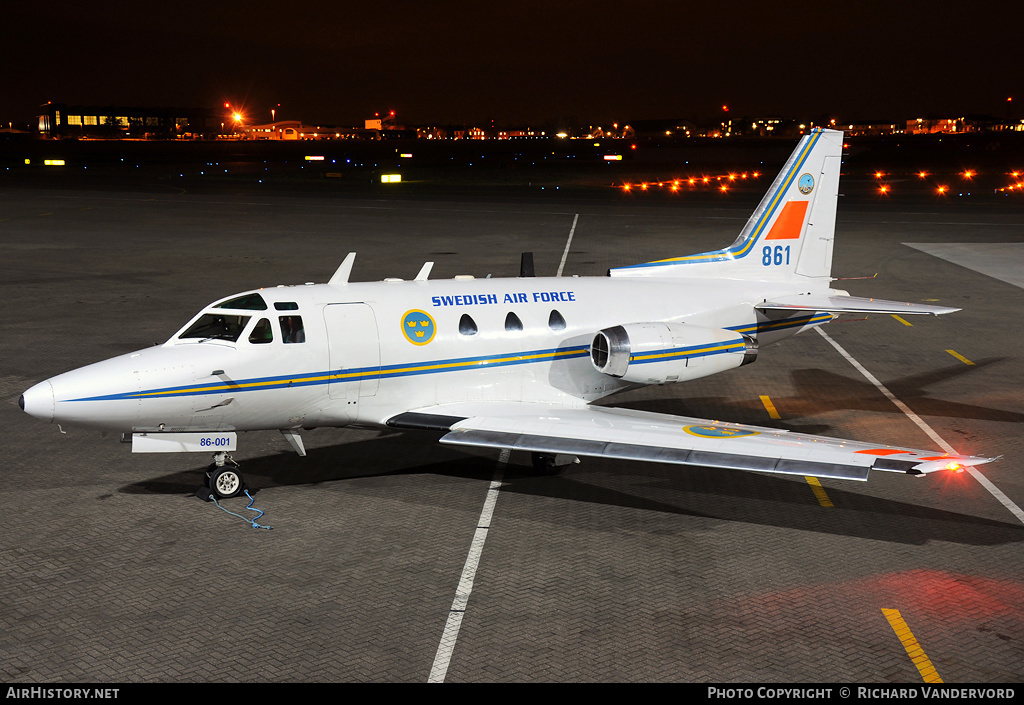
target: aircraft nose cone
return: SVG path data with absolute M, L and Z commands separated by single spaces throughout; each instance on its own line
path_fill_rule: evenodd
M 19 406 L 29 415 L 52 422 L 54 415 L 54 396 L 52 384 L 47 380 L 32 387 L 24 392 L 19 399 Z

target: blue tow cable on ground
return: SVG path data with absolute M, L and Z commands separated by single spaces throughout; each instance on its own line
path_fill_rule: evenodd
M 212 501 L 223 511 L 250 523 L 253 528 L 260 528 L 269 530 L 273 527 L 258 524 L 256 520 L 263 516 L 264 512 L 263 511 L 252 507 L 255 500 L 246 489 L 244 494 L 251 500 L 245 509 L 260 513 L 252 519 L 250 519 L 230 511 L 220 505 L 216 498 L 211 495 Z

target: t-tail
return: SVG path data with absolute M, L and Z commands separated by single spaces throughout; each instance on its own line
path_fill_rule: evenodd
M 823 283 L 830 280 L 843 138 L 843 131 L 816 129 L 802 138 L 734 243 L 725 249 L 611 269 L 608 275 L 620 277 L 713 277 L 775 281 L 812 280 Z

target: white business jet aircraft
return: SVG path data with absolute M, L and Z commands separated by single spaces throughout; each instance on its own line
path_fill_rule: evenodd
M 783 430 L 592 405 L 597 400 L 635 386 L 692 380 L 753 362 L 764 346 L 829 321 L 841 313 L 945 314 L 958 309 L 853 297 L 829 287 L 843 132 L 817 129 L 802 139 L 734 243 L 725 249 L 611 269 L 606 277 L 540 278 L 476 279 L 428 280 L 429 262 L 413 281 L 348 282 L 355 255 L 351 252 L 327 284 L 259 289 L 211 303 L 164 344 L 96 363 L 43 381 L 25 392 L 19 403 L 28 414 L 56 423 L 132 434 L 133 452 L 213 451 L 208 484 L 214 497 L 232 497 L 244 488 L 237 465 L 230 457 L 239 431 L 279 429 L 299 455 L 305 455 L 300 433 L 303 428 L 353 425 L 442 431 L 441 443 L 529 451 L 538 469 L 549 470 L 586 456 L 861 480 L 873 469 L 919 475 L 945 469 L 956 471 L 992 460 L 788 432 Z

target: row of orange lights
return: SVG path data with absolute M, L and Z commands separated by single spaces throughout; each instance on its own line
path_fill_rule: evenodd
M 1018 181 L 1022 176 L 1022 172 L 1018 171 L 1014 171 L 1007 174 L 1018 182 L 996 190 L 1001 192 L 1006 191 L 1024 191 L 1024 182 Z M 957 174 L 966 181 L 971 181 L 974 177 L 978 176 L 978 172 L 970 169 L 967 169 Z M 937 195 L 944 195 L 949 192 L 949 185 L 941 184 L 934 189 Z M 881 195 L 887 195 L 890 191 L 890 186 L 884 183 L 880 185 L 878 190 Z M 915 175 L 921 179 L 925 179 L 932 174 L 926 171 L 919 171 Z M 877 179 L 881 179 L 889 174 L 881 171 L 876 171 L 873 176 Z
M 726 175 L 693 177 L 682 179 L 675 179 L 668 181 L 642 182 L 638 184 L 624 183 L 621 187 L 623 191 L 629 192 L 636 188 L 642 191 L 646 191 L 651 188 L 668 188 L 672 191 L 678 191 L 681 185 L 692 187 L 710 185 L 712 181 L 716 182 L 718 189 L 724 192 L 728 190 L 729 184 L 738 180 L 755 179 L 760 177 L 760 172 L 743 172 L 741 173 L 730 173 Z
M 966 180 L 970 180 L 977 176 L 978 172 L 970 169 L 966 169 L 962 172 L 958 172 L 959 176 Z M 877 171 L 873 174 L 876 179 L 880 179 L 890 174 L 881 171 Z M 923 179 L 931 175 L 928 171 L 920 171 L 915 174 L 920 178 Z M 1009 174 L 1015 178 L 1017 178 L 1021 173 L 1016 171 Z

